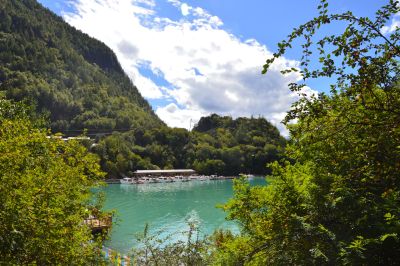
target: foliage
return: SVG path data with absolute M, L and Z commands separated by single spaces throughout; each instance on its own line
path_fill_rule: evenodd
M 163 124 L 155 114 L 123 71 L 114 53 L 107 46 L 70 26 L 59 17 L 43 7 L 34 0 L 25 0 L 19 1 L 6 0 L 0 2 L 0 78 L 0 90 L 6 95 L 8 99 L 29 101 L 36 106 L 36 113 L 48 114 L 53 132 L 61 132 L 71 135 L 80 135 L 84 129 L 88 129 L 88 134 L 95 135 L 108 133 L 114 130 L 128 130 L 132 128 L 143 127 L 149 128 Z
M 268 59 L 265 70 L 290 47 L 295 39 L 301 36 L 305 38 L 304 53 L 301 63 L 304 80 L 321 77 L 337 77 L 337 83 L 331 86 L 331 95 L 320 94 L 316 97 L 304 97 L 294 105 L 286 118 L 286 122 L 297 119 L 297 125 L 290 125 L 291 143 L 287 149 L 287 156 L 292 160 L 282 167 L 275 163 L 269 186 L 250 188 L 244 180 L 235 183 L 235 197 L 224 206 L 229 218 L 237 220 L 243 225 L 242 235 L 236 239 L 243 239 L 244 248 L 226 243 L 215 253 L 222 260 L 236 256 L 235 262 L 225 260 L 226 264 L 269 265 L 293 264 L 298 265 L 392 265 L 399 264 L 400 241 L 399 237 L 400 193 L 400 132 L 399 128 L 400 90 L 398 79 L 400 48 L 397 43 L 399 36 L 399 29 L 387 36 L 382 34 L 381 29 L 394 13 L 400 12 L 396 1 L 391 1 L 376 12 L 376 19 L 359 18 L 348 12 L 341 14 L 328 14 L 328 2 L 323 0 L 319 6 L 320 16 L 294 30 L 287 40 L 279 44 L 279 50 L 272 59 Z M 342 34 L 324 37 L 315 43 L 320 56 L 321 67 L 310 71 L 310 59 L 313 54 L 313 37 L 321 25 L 342 21 L 349 23 Z M 301 92 L 304 84 L 291 84 L 290 89 Z M 285 73 L 299 69 L 288 69 Z
M 222 117 L 214 114 L 200 120 L 198 125 L 190 132 L 184 129 L 163 127 L 150 129 L 138 129 L 124 133 L 116 133 L 101 140 L 93 150 L 102 158 L 101 162 L 102 168 L 110 176 L 117 177 L 131 174 L 138 169 L 166 169 L 193 168 L 201 174 L 210 174 L 236 175 L 243 173 L 268 174 L 267 163 L 280 159 L 286 140 L 280 136 L 278 130 L 263 118 L 243 118 L 233 119 L 229 117 Z M 205 129 L 203 125 L 206 120 L 214 120 L 214 126 Z
M 29 120 L 23 107 L 19 104 L 14 104 L 1 99 L 0 107 L 0 264 L 15 265 L 13 264 L 56 265 L 60 264 L 69 265 L 80 265 L 94 263 L 99 263 L 97 254 L 98 246 L 97 242 L 92 242 L 92 236 L 88 227 L 83 225 L 84 218 L 90 216 L 89 206 L 90 188 L 96 184 L 103 176 L 99 167 L 96 156 L 90 153 L 78 143 L 73 141 L 66 143 L 59 139 L 47 138 L 47 132 L 38 128 Z
M 137 240 L 140 247 L 133 250 L 133 254 L 135 258 L 135 262 L 139 265 L 207 265 L 208 254 L 207 253 L 209 243 L 207 239 L 199 239 L 200 235 L 199 224 L 193 221 L 187 221 L 189 229 L 181 232 L 176 232 L 165 237 L 161 238 L 159 237 L 165 233 L 163 230 L 150 235 L 148 231 L 150 227 L 146 224 L 143 234 L 137 236 Z M 185 240 L 173 240 L 178 234 L 186 238 Z

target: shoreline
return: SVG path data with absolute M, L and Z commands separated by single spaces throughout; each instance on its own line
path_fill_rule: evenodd
M 212 177 L 205 179 L 194 179 L 186 181 L 184 182 L 199 181 L 209 181 L 225 180 L 238 178 L 240 176 L 219 176 L 217 177 Z M 108 184 L 123 184 L 119 181 L 122 179 L 118 179 L 112 178 L 114 179 L 105 179 L 104 182 Z M 144 184 L 153 184 L 164 183 L 162 182 L 151 182 L 147 183 Z M 173 182 L 165 182 L 168 183 L 179 183 L 182 181 L 175 181 Z M 143 183 L 139 183 L 135 185 L 140 185 Z M 126 184 L 129 185 L 135 184 L 133 183 L 131 184 Z

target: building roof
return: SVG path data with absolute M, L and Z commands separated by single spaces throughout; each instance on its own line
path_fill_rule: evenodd
M 138 170 L 133 173 L 136 174 L 155 174 L 172 173 L 195 173 L 195 171 L 191 169 L 171 169 L 169 170 Z

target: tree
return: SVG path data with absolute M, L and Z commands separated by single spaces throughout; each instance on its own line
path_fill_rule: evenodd
M 72 265 L 81 265 L 94 263 L 98 256 L 99 247 L 96 242 L 92 242 L 92 236 L 88 227 L 83 224 L 84 219 L 90 215 L 90 205 L 91 195 L 90 190 L 103 176 L 99 168 L 97 157 L 89 152 L 81 145 L 75 141 L 65 142 L 56 138 L 47 138 L 47 131 L 39 128 L 29 118 L 27 109 L 18 104 L 14 104 L 1 99 L 0 104 L 0 234 L 0 263 L 9 265 L 20 264 L 51 265 L 55 264 Z
M 399 263 L 400 241 L 400 224 L 398 218 L 400 214 L 400 110 L 400 87 L 398 83 L 399 72 L 398 61 L 400 54 L 398 29 L 389 35 L 383 34 L 381 30 L 391 17 L 400 11 L 396 1 L 391 1 L 376 12 L 376 18 L 359 18 L 348 12 L 341 14 L 328 14 L 328 1 L 322 0 L 318 8 L 320 12 L 319 16 L 295 29 L 288 39 L 279 44 L 279 49 L 263 68 L 265 73 L 276 58 L 282 56 L 298 37 L 305 37 L 301 69 L 289 69 L 282 72 L 300 71 L 305 82 L 290 85 L 290 89 L 303 96 L 288 113 L 285 123 L 297 118 L 298 123 L 290 126 L 291 142 L 286 152 L 291 161 L 282 165 L 274 164 L 269 186 L 250 188 L 244 181 L 236 182 L 234 198 L 224 206 L 229 218 L 238 220 L 243 226 L 242 238 L 245 248 L 238 249 L 227 245 L 222 245 L 219 258 L 224 261 L 230 253 L 238 255 L 236 261 L 246 264 L 257 264 L 343 265 L 394 265 Z M 337 78 L 337 82 L 331 86 L 331 93 L 310 97 L 303 94 L 302 90 L 308 79 L 321 77 Z M 336 21 L 348 22 L 343 33 L 325 37 L 315 42 L 314 37 L 320 27 Z M 319 55 L 320 68 L 310 69 L 310 61 L 316 50 Z

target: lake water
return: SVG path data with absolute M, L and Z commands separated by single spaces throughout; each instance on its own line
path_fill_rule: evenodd
M 109 247 L 123 253 L 127 253 L 137 244 L 135 240 L 135 235 L 142 232 L 146 223 L 150 226 L 150 233 L 162 230 L 165 235 L 172 234 L 188 228 L 187 220 L 194 220 L 200 222 L 200 227 L 202 234 L 209 234 L 218 228 L 229 229 L 238 233 L 238 226 L 233 222 L 225 220 L 225 213 L 220 209 L 216 208 L 216 205 L 224 203 L 233 196 L 232 184 L 232 180 L 211 180 L 209 181 L 194 181 L 179 183 L 166 183 L 134 185 L 122 184 L 111 184 L 104 188 L 106 196 L 105 209 L 109 210 L 113 209 L 117 211 L 116 222 L 112 229 L 111 238 L 106 244 Z M 260 185 L 265 184 L 264 178 L 255 178 L 249 182 L 255 185 Z M 180 238 L 178 233 L 175 238 Z

